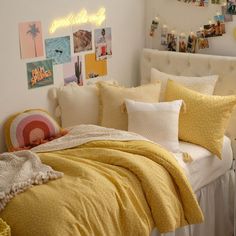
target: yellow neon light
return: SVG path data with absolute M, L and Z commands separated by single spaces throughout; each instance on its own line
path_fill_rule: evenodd
M 99 26 L 105 21 L 106 17 L 106 9 L 104 8 L 100 8 L 96 14 L 93 14 L 89 15 L 86 9 L 81 10 L 78 14 L 70 14 L 67 16 L 63 18 L 58 19 L 53 21 L 49 29 L 49 33 L 54 33 L 57 29 L 75 25 L 79 25 L 87 23 L 95 24 L 95 25 Z

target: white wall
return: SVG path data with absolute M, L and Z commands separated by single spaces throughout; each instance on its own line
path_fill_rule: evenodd
M 33 60 L 21 60 L 20 55 L 18 29 L 18 22 L 39 20 L 42 22 L 44 38 L 49 37 L 48 28 L 51 22 L 56 18 L 65 16 L 72 12 L 79 12 L 82 8 L 86 8 L 90 12 L 96 12 L 101 6 L 106 8 L 107 19 L 104 26 L 112 26 L 113 48 L 113 57 L 109 61 L 108 72 L 110 77 L 117 79 L 122 84 L 128 86 L 137 84 L 139 79 L 139 61 L 141 49 L 144 47 L 145 35 L 145 0 L 101 0 L 97 1 L 91 0 L 47 0 L 22 0 L 18 1 L 14 0 L 1 0 L 0 5 L 0 67 L 1 71 L 0 80 L 0 149 L 2 152 L 4 145 L 2 125 L 7 116 L 18 111 L 30 108 L 39 108 L 50 109 L 47 94 L 50 86 L 27 90 L 26 63 Z M 54 67 L 54 85 L 57 86 L 63 83 L 62 70 L 62 66 L 58 65 Z M 54 36 L 62 36 L 71 34 L 71 29 L 58 31 Z
M 210 19 L 212 20 L 217 11 L 221 11 L 220 5 L 211 4 L 207 7 L 198 7 L 182 2 L 175 0 L 147 0 L 147 8 L 146 43 L 146 47 L 153 48 L 164 49 L 160 44 L 160 26 L 154 38 L 148 36 L 149 31 L 151 22 L 155 15 L 159 15 L 161 23 L 160 25 L 167 24 L 169 29 L 174 29 L 179 33 L 183 32 L 188 33 L 192 31 L 197 31 L 202 26 L 208 23 Z M 226 22 L 226 34 L 220 37 L 209 38 L 210 48 L 199 51 L 201 53 L 216 55 L 221 55 L 236 56 L 236 41 L 233 36 L 233 30 L 236 26 L 236 16 L 234 16 L 234 22 Z

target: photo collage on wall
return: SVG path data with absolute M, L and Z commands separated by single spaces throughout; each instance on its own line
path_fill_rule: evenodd
M 165 49 L 169 51 L 176 51 L 186 53 L 195 53 L 199 50 L 208 49 L 210 46 L 210 38 L 223 36 L 226 32 L 225 23 L 233 21 L 233 15 L 236 14 L 236 0 L 227 0 L 227 4 L 221 5 L 226 1 L 222 0 L 211 0 L 211 4 L 219 4 L 221 8 L 221 14 L 219 11 L 208 24 L 206 24 L 199 28 L 199 30 L 186 33 L 180 32 L 178 35 L 174 30 L 170 31 L 166 25 L 160 26 L 159 20 L 156 25 L 161 27 L 160 30 L 160 43 L 163 47 Z M 198 2 L 205 2 L 201 5 L 208 6 L 210 2 L 206 1 L 178 0 L 179 2 L 190 3 L 194 3 L 194 5 L 199 5 Z M 153 37 L 152 27 L 151 27 L 150 36 Z M 153 25 L 153 20 L 151 25 Z M 157 19 L 157 17 L 154 18 Z
M 53 84 L 54 79 L 53 74 L 53 66 L 57 65 L 61 65 L 63 70 L 64 85 L 74 82 L 81 86 L 88 82 L 83 79 L 92 79 L 102 77 L 107 75 L 107 59 L 112 57 L 112 32 L 110 27 L 96 28 L 94 30 L 88 29 L 82 29 L 78 26 L 72 28 L 72 34 L 64 36 L 51 38 L 47 38 L 43 41 L 42 25 L 40 21 L 33 22 L 27 22 L 19 23 L 19 31 L 20 53 L 21 59 L 45 58 L 42 60 L 32 61 L 26 63 L 27 75 L 27 83 L 29 89 L 36 88 Z M 44 55 L 44 46 L 45 48 L 45 55 Z

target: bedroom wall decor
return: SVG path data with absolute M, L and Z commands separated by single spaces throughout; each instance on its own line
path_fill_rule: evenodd
M 96 60 L 96 56 L 95 53 L 90 53 L 92 54 L 86 54 L 85 57 L 85 65 L 86 79 L 93 79 L 99 77 L 108 75 L 107 74 L 107 60 Z
M 63 64 L 63 70 L 64 84 L 66 85 L 69 83 L 74 82 L 78 84 L 80 86 L 84 85 L 83 84 L 82 61 L 81 56 L 75 56 L 71 58 L 71 63 L 69 63 Z
M 28 83 L 28 87 L 29 89 L 36 88 L 44 86 L 53 84 L 53 63 L 51 59 L 50 60 L 46 60 L 34 62 L 27 63 L 27 71 Z
M 53 104 L 49 102 L 48 95 L 48 90 L 55 86 L 56 87 L 64 85 L 63 64 L 53 66 L 53 84 L 28 90 L 27 63 L 32 63 L 35 61 L 42 61 L 46 59 L 45 54 L 45 50 L 44 39 L 68 36 L 70 36 L 71 53 L 72 61 L 74 56 L 80 56 L 81 68 L 84 73 L 83 82 L 93 82 L 93 80 L 85 80 L 85 74 L 84 51 L 78 55 L 73 53 L 73 32 L 71 26 L 58 29 L 52 34 L 48 33 L 53 21 L 57 19 L 62 18 L 72 12 L 78 13 L 83 9 L 87 10 L 88 15 L 96 14 L 101 7 L 106 9 L 105 15 L 106 19 L 100 26 L 84 24 L 77 28 L 89 30 L 94 30 L 95 28 L 112 27 L 112 57 L 108 61 L 104 61 L 109 69 L 105 78 L 117 80 L 121 84 L 127 86 L 134 86 L 138 84 L 139 80 L 139 56 L 142 50 L 145 46 L 145 20 L 146 14 L 144 10 L 146 2 L 142 0 L 123 0 L 117 1 L 103 0 L 95 1 L 89 0 L 83 1 L 73 0 L 69 1 L 65 0 L 58 1 L 54 0 L 48 1 L 37 1 L 23 0 L 19 1 L 11 0 L 2 0 L 0 10 L 0 22 L 1 42 L 0 46 L 1 54 L 1 84 L 0 91 L 1 95 L 0 104 L 1 109 L 0 118 L 1 121 L 0 126 L 0 152 L 5 149 L 2 127 L 4 120 L 11 114 L 15 112 L 32 108 L 41 108 L 50 111 L 52 115 L 54 109 Z M 20 56 L 19 37 L 19 22 L 41 22 L 43 41 L 43 49 L 44 53 L 43 57 L 22 60 Z M 89 53 L 95 52 L 93 47 L 93 51 L 86 51 Z M 9 17 L 9 9 L 11 9 L 11 13 Z M 132 19 L 129 17 L 132 11 Z M 133 42 L 131 44 L 126 42 Z
M 105 21 L 106 17 L 106 9 L 104 8 L 100 8 L 97 12 L 96 14 L 91 14 L 90 16 L 86 9 L 81 10 L 79 13 L 75 14 L 72 13 L 63 18 L 57 19 L 53 21 L 49 29 L 49 32 L 52 34 L 56 32 L 59 28 L 62 28 L 76 25 L 87 24 L 85 23 L 95 24 L 96 26 L 100 26 Z
M 96 60 L 103 60 L 111 57 L 112 55 L 112 37 L 111 28 L 106 27 L 106 28 L 95 29 L 94 32 L 95 49 L 96 53 Z
M 48 59 L 53 59 L 53 64 L 61 64 L 71 62 L 71 51 L 70 40 L 70 36 L 63 36 L 65 37 L 50 38 L 45 40 L 45 44 L 46 56 Z
M 231 22 L 233 22 L 233 14 L 229 7 L 230 0 L 227 4 L 223 1 L 209 1 L 208 7 L 201 8 L 191 7 L 196 4 L 182 4 L 185 3 L 191 3 L 191 1 L 180 1 L 172 2 L 174 1 L 165 2 L 165 5 L 161 4 L 162 0 L 158 0 L 158 3 L 150 0 L 148 4 L 148 14 L 156 15 L 159 19 L 159 25 L 157 32 L 154 36 L 150 35 L 150 23 L 146 29 L 147 47 L 151 48 L 155 48 L 163 50 L 198 53 L 208 53 L 212 51 L 213 55 L 217 53 L 215 51 L 221 50 L 220 55 L 232 55 L 233 50 L 228 50 L 229 54 L 224 51 L 225 38 L 230 38 L 231 43 L 233 43 L 232 39 L 233 31 Z M 187 46 L 193 43 L 196 45 L 195 50 L 186 50 Z M 149 22 L 153 22 L 153 17 L 149 16 Z M 218 48 L 215 48 L 217 44 L 222 46 Z M 189 17 L 191 20 L 187 21 L 185 20 Z M 175 37 L 171 37 L 174 33 Z M 224 35 L 224 39 L 220 37 Z M 172 46 L 176 44 L 176 48 Z M 216 37 L 219 38 L 217 41 Z M 156 6 L 158 4 L 158 9 Z
M 19 33 L 20 51 L 21 57 L 22 59 L 40 57 L 44 56 L 43 48 L 42 29 L 41 23 L 40 21 L 36 21 L 34 22 L 27 22 L 19 23 Z

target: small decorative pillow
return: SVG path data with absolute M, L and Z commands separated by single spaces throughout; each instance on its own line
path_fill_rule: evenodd
M 236 104 L 236 96 L 214 96 L 206 95 L 196 92 L 185 87 L 173 81 L 168 81 L 166 91 L 166 101 L 171 101 L 181 99 L 185 102 L 186 106 L 186 112 L 180 112 L 179 131 L 179 138 L 185 141 L 193 143 L 204 147 L 214 154 L 221 158 L 221 155 L 224 135 L 229 119 Z
M 99 83 L 100 107 L 99 113 L 100 117 L 100 125 L 105 127 L 118 129 L 123 130 L 128 130 L 128 117 L 126 112 L 124 112 L 125 103 L 125 99 L 130 99 L 138 101 L 147 102 L 158 102 L 159 100 L 160 87 L 160 83 L 156 83 L 144 85 L 138 87 L 130 88 L 126 88 L 118 86 L 110 85 L 103 83 Z
M 37 109 L 33 109 L 31 110 L 27 110 L 21 113 L 18 113 L 10 117 L 6 122 L 4 126 L 5 132 L 5 136 L 7 147 L 9 151 L 15 151 L 23 149 L 29 149 L 33 147 L 59 137 L 67 133 L 64 130 L 63 131 L 56 121 L 45 111 Z
M 179 115 L 182 104 L 182 100 L 175 101 L 171 102 L 153 103 L 148 103 L 138 102 L 126 99 L 125 101 L 128 114 L 128 131 L 134 132 L 139 134 L 161 145 L 166 148 L 170 151 L 174 152 L 178 152 L 180 150 L 179 145 L 178 135 L 179 123 Z
M 198 77 L 182 76 L 178 76 L 165 73 L 161 72 L 158 70 L 152 67 L 151 72 L 151 82 L 161 81 L 161 86 L 160 101 L 164 101 L 165 92 L 167 83 L 168 80 L 172 80 L 177 82 L 186 87 L 195 91 L 208 95 L 212 95 L 214 91 L 215 87 L 217 81 L 219 76 L 217 75 L 213 75 Z

